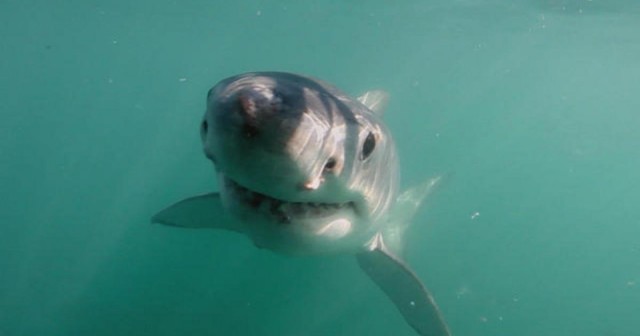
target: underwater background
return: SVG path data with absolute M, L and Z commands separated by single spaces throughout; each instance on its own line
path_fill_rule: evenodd
M 185 230 L 149 224 L 150 215 L 179 199 L 217 189 L 212 165 L 202 153 L 198 130 L 207 90 L 220 79 L 245 71 L 274 70 L 302 73 L 326 80 L 355 96 L 370 89 L 384 89 L 392 95 L 385 118 L 396 139 L 402 162 L 403 188 L 445 173 L 447 179 L 427 201 L 406 237 L 406 258 L 434 294 L 454 335 L 640 336 L 640 2 L 619 0 L 247 1 L 59 1 L 1 0 L 0 17 L 0 336 L 67 335 L 415 335 L 383 293 L 359 270 L 352 256 L 318 257 L 285 257 L 255 248 L 247 238 L 230 232 Z

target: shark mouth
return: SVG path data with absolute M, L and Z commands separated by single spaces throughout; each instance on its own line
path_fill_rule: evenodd
M 350 210 L 355 212 L 355 202 L 330 203 L 308 202 L 294 202 L 281 200 L 264 194 L 253 191 L 245 187 L 226 177 L 225 176 L 224 181 L 226 190 L 230 192 L 234 199 L 245 206 L 271 216 L 278 222 L 284 224 L 291 223 L 293 219 L 311 218 L 324 218 L 345 210 Z

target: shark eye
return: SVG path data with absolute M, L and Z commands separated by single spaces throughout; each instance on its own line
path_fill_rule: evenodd
M 374 137 L 373 133 L 369 132 L 364 142 L 362 147 L 361 160 L 364 160 L 368 158 L 371 154 L 375 148 L 376 142 L 375 135 Z
M 324 168 L 326 171 L 330 171 L 334 169 L 337 163 L 336 159 L 334 158 L 329 158 L 327 162 L 325 164 Z
M 208 129 L 208 124 L 206 120 L 203 120 L 203 121 L 201 125 L 201 131 L 202 135 L 205 135 L 207 133 Z

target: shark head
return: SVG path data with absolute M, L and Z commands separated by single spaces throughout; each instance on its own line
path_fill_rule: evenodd
M 351 99 L 334 87 L 314 79 L 288 73 L 267 72 L 244 74 L 222 80 L 208 92 L 207 109 L 200 127 L 200 131 L 205 155 L 214 163 L 218 176 L 222 203 L 231 213 L 242 220 L 245 230 L 258 246 L 276 250 L 313 252 L 361 247 L 377 228 L 397 196 L 398 174 L 397 157 L 392 138 L 379 116 L 361 102 Z

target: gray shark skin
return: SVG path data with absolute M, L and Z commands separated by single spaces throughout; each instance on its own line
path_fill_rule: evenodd
M 447 336 L 451 334 L 432 296 L 415 274 L 401 259 L 402 236 L 422 201 L 438 182 L 438 176 L 399 194 L 399 165 L 393 138 L 380 118 L 388 96 L 382 91 L 369 91 L 356 100 L 349 97 L 333 86 L 318 80 L 294 74 L 277 72 L 257 72 L 238 75 L 222 80 L 210 90 L 207 96 L 207 107 L 200 129 L 204 153 L 214 164 L 221 191 L 185 199 L 159 212 L 152 218 L 152 222 L 176 227 L 225 229 L 247 235 L 257 247 L 285 254 L 314 255 L 337 253 L 353 253 L 362 269 L 392 301 L 405 319 L 420 336 Z

